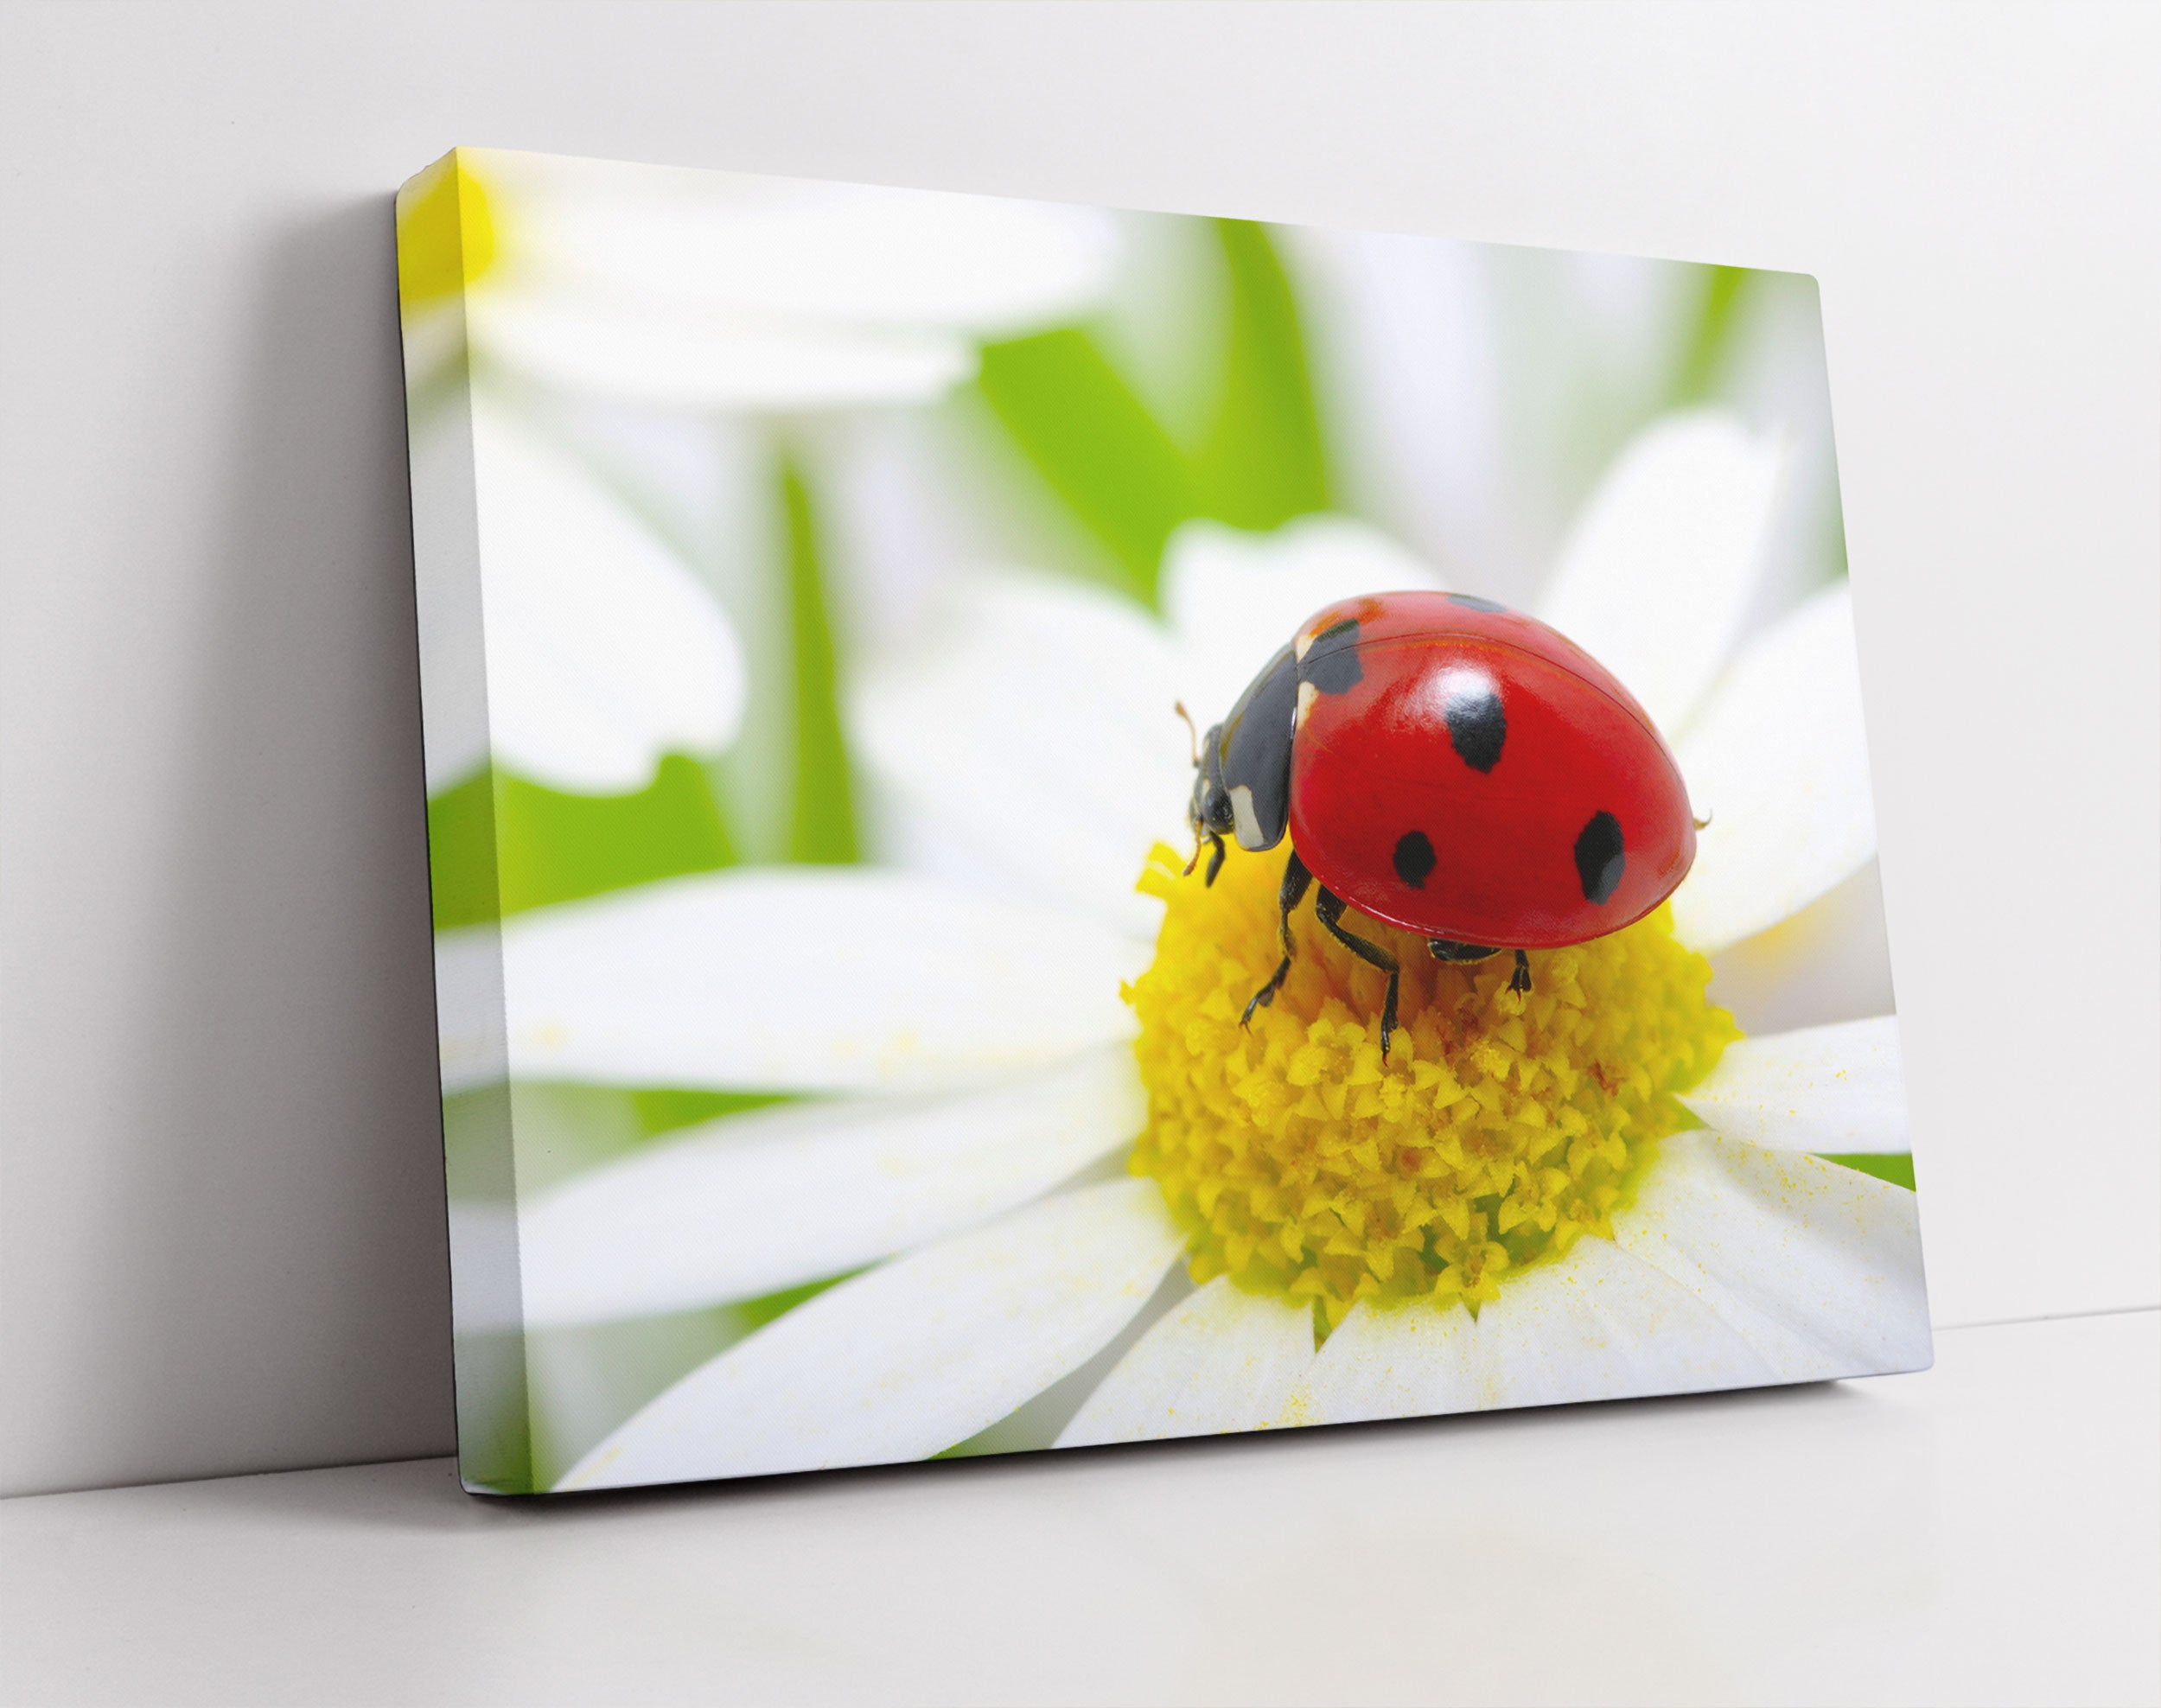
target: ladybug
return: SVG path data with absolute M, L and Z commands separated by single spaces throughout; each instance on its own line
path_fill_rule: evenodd
M 1673 758 L 1648 714 L 1616 679 L 1571 640 L 1537 620 L 1472 594 L 1411 591 L 1363 596 L 1330 604 L 1304 624 L 1202 741 L 1188 815 L 1197 844 L 1212 848 L 1205 880 L 1212 884 L 1224 863 L 1226 835 L 1255 852 L 1292 840 L 1279 894 L 1284 960 L 1247 1004 L 1243 1021 L 1274 999 L 1291 966 L 1291 915 L 1313 885 L 1317 921 L 1343 948 L 1389 976 L 1380 1028 L 1384 1059 L 1397 1022 L 1399 965 L 1389 950 L 1343 928 L 1346 907 L 1427 939 L 1430 954 L 1444 963 L 1474 963 L 1513 950 L 1513 990 L 1532 988 L 1527 951 L 1588 941 L 1634 923 L 1665 901 L 1691 869 L 1699 827 Z

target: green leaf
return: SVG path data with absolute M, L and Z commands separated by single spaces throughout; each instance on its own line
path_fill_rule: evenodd
M 666 755 L 646 790 L 614 797 L 561 793 L 490 767 L 429 801 L 428 818 L 434 921 L 438 930 L 466 925 L 673 876 L 721 869 L 735 862 L 735 846 L 704 768 L 686 756 Z
M 1243 528 L 1265 530 L 1331 503 L 1325 456 L 1296 296 L 1265 227 L 1250 221 L 1219 220 L 1212 223 L 1227 277 L 1228 311 L 1222 330 L 1222 380 L 1198 452 L 1182 447 L 1090 333 L 1071 327 L 983 347 L 979 387 L 996 417 L 1049 488 L 1122 566 L 1127 591 L 1153 609 L 1164 544 L 1179 525 L 1208 516 Z
M 637 1124 L 644 1136 L 650 1138 L 727 1116 L 795 1100 L 795 1094 L 707 1091 L 699 1089 L 666 1088 L 638 1090 L 629 1093 Z
M 1199 512 L 1196 481 L 1189 460 L 1087 332 L 1068 328 L 983 347 L 979 387 L 1006 430 L 1055 493 L 1123 566 L 1131 594 L 1152 608 L 1163 544 L 1177 525 Z
M 794 462 L 783 462 L 781 478 L 787 547 L 787 583 L 792 634 L 794 724 L 794 812 L 789 840 L 789 859 L 799 864 L 851 864 L 859 857 L 851 774 L 838 707 L 838 675 L 817 523 L 807 483 Z
M 1227 267 L 1231 303 L 1223 386 L 1198 463 L 1203 513 L 1240 527 L 1261 531 L 1330 505 L 1329 486 L 1299 313 L 1291 284 L 1265 226 L 1246 220 L 1219 220 L 1213 222 Z
M 803 1303 L 862 1271 L 860 1268 L 737 1303 L 731 1308 L 751 1330 L 763 1327 Z
M 1910 1153 L 1818 1153 L 1821 1160 L 1848 1168 L 1910 1190 L 1916 1188 L 1913 1162 Z

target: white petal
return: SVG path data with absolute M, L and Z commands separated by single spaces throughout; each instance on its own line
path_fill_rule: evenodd
M 513 1077 L 717 1089 L 840 1092 L 948 1087 L 1049 1065 L 1133 1034 L 1119 985 L 1144 968 L 1151 948 L 1078 915 L 993 901 L 900 873 L 865 868 L 749 868 L 687 876 L 517 916 L 500 927 L 509 1070 Z M 437 958 L 460 987 L 486 988 L 488 928 L 440 936 Z M 487 1061 L 487 1042 L 445 1035 L 446 1087 L 452 1062 Z
M 1771 1368 L 1741 1335 L 1674 1282 L 1607 1240 L 1582 1239 L 1561 1261 L 1535 1268 L 1502 1287 L 1500 1297 L 1481 1310 L 1476 1335 L 1491 1405 L 1517 1406 L 1706 1391 L 1759 1385 L 1775 1379 Z
M 1665 417 L 1634 438 L 1607 472 L 1572 532 L 1539 610 L 1542 618 L 1590 652 L 1631 690 L 1670 739 L 1712 685 L 1730 651 L 1755 587 L 1761 551 L 1788 453 L 1780 443 L 1754 436 L 1738 417 L 1721 411 L 1700 411 Z
M 453 1328 L 457 1335 L 518 1333 L 525 1325 L 520 1315 L 519 1222 L 513 1207 L 505 1201 L 452 1199 L 449 1201 L 447 1216 L 452 1283 Z
M 571 393 L 670 408 L 751 411 L 794 410 L 930 401 L 974 376 L 975 351 L 961 335 L 937 328 L 853 325 L 711 310 L 629 306 L 590 296 L 523 293 L 475 296 L 469 322 L 471 341 L 481 354 Z
M 1874 860 L 1782 923 L 1729 946 L 1711 957 L 1712 999 L 1731 1011 L 1744 1033 L 1767 1035 L 1854 1017 L 1888 1014 L 1896 1007 L 1877 860 Z
M 1125 1179 L 1063 1194 L 844 1282 L 787 1314 L 685 1379 L 623 1424 L 561 1481 L 560 1488 L 588 1488 L 921 1459 L 978 1433 L 1100 1350 L 1147 1301 L 1184 1243 L 1153 1182 Z
M 1319 513 L 1297 519 L 1270 532 L 1247 532 L 1210 519 L 1188 522 L 1167 543 L 1162 577 L 1163 608 L 1179 640 L 1178 691 L 1203 729 L 1228 712 L 1239 694 L 1309 615 L 1338 599 L 1375 592 L 1442 587 L 1433 570 L 1386 534 L 1348 517 Z
M 524 1209 L 518 1229 L 526 1322 L 540 1326 L 631 1318 L 755 1297 L 846 1271 L 1006 1212 L 1131 1140 L 1144 1124 L 1146 1106 L 1129 1048 L 1100 1048 L 1067 1066 L 961 1096 L 846 1101 L 765 1110 L 728 1118 L 564 1183 Z
M 936 834 L 971 847 L 1010 883 L 1096 912 L 1128 930 L 1153 936 L 1162 904 L 1133 890 L 1153 842 L 1184 840 L 1183 807 L 1192 783 L 1188 733 L 1176 718 L 1176 654 L 1161 628 L 1128 600 L 1051 577 L 1009 572 L 970 577 L 915 643 L 888 654 L 864 675 L 850 701 L 855 750 L 902 814 L 928 821 Z
M 1525 417 L 1520 381 L 1528 349 L 1519 348 L 1500 317 L 1514 293 L 1507 272 L 1475 245 L 1410 236 L 1290 226 L 1278 231 L 1301 285 L 1315 292 L 1316 320 L 1326 327 L 1328 353 L 1314 371 L 1333 449 L 1356 481 L 1367 513 L 1387 518 L 1437 564 L 1479 566 L 1469 590 L 1520 603 L 1515 585 L 1488 578 L 1525 560 L 1520 493 L 1532 461 L 1512 454 Z M 1549 335 L 1534 346 L 1539 369 L 1549 373 L 1570 363 Z
M 1897 1020 L 1888 1016 L 1743 1039 L 1728 1046 L 1713 1072 L 1680 1099 L 1712 1129 L 1723 1136 L 1770 1149 L 1820 1153 L 1896 1153 L 1910 1149 Z
M 1476 1338 L 1477 1323 L 1460 1304 L 1444 1308 L 1416 1303 L 1377 1311 L 1363 1302 L 1355 1304 L 1323 1345 L 1307 1373 L 1286 1398 L 1278 1420 L 1284 1427 L 1462 1412 L 1490 1404 Z
M 505 1028 L 504 975 L 500 927 L 491 923 L 437 934 L 434 941 L 434 976 L 441 1088 L 445 1094 L 498 1083 L 508 1076 L 508 1059 Z
M 1788 918 L 1860 869 L 1876 853 L 1876 833 L 1849 590 L 1844 583 L 1815 596 L 1746 646 L 1675 748 L 1695 812 L 1712 820 L 1699 838 L 1695 865 L 1673 899 L 1675 933 L 1692 946 L 1708 953 Z
M 1635 1205 L 1614 1218 L 1616 1238 L 1628 1251 L 1666 1272 L 1747 1338 L 1788 1382 L 1926 1368 L 1932 1354 L 1914 1193 L 1836 1164 L 1694 1131 L 1668 1137 L 1640 1187 Z
M 1151 1326 L 1096 1388 L 1055 1442 L 1061 1447 L 1246 1431 L 1269 1426 L 1315 1355 L 1310 1305 L 1241 1292 L 1226 1278 L 1217 1278 Z
M 1285 1405 L 1285 1423 L 1329 1423 L 1692 1392 L 1756 1385 L 1775 1380 L 1772 1368 L 1740 1335 L 1671 1279 L 1605 1240 L 1585 1238 L 1565 1259 L 1510 1278 L 1475 1321 L 1465 1310 L 1416 1304 L 1379 1310 L 1355 1306 L 1324 1345 L 1310 1376 Z
M 550 447 L 498 407 L 476 398 L 472 417 L 491 747 L 499 761 L 523 776 L 564 789 L 589 793 L 625 793 L 645 786 L 662 754 L 675 750 L 709 755 L 726 747 L 738 728 L 746 689 L 743 662 L 733 633 L 713 597 L 665 545 L 572 459 Z
M 446 407 L 425 412 L 410 423 L 411 488 L 426 789 L 431 796 L 466 778 L 486 762 L 489 740 L 485 626 L 481 597 L 470 413 L 468 409 Z
M 1001 198 L 484 152 L 467 158 L 498 198 L 496 214 L 507 265 L 517 280 L 572 279 L 638 309 L 670 303 L 869 325 L 947 327 L 993 335 L 1070 320 L 1102 295 L 1117 259 L 1117 226 L 1100 210 Z

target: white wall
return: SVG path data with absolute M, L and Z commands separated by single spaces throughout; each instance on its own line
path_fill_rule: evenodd
M 1641 252 L 1812 271 L 1822 285 L 1934 1300 L 1943 1322 L 2103 1310 L 2158 1298 L 2157 1036 L 2161 1036 L 2161 751 L 2155 644 L 2161 610 L 2161 124 L 2152 102 L 2161 11 L 1974 9 L 537 6 L 16 6 L 0 48 L 5 680 L 4 821 L 3 1482 L 14 1492 L 449 1450 L 451 1428 L 421 793 L 388 194 L 417 166 L 460 142 Z

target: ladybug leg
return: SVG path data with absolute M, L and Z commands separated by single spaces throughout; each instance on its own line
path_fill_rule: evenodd
M 1204 877 L 1204 886 L 1212 887 L 1221 871 L 1226 857 L 1226 847 L 1221 834 L 1211 834 L 1207 839 L 1212 849 Z
M 1386 1061 L 1393 1032 L 1396 1029 L 1399 989 L 1399 966 L 1395 956 L 1383 947 L 1344 929 L 1339 922 L 1347 903 L 1323 886 L 1316 895 L 1316 914 L 1321 924 L 1336 940 L 1361 959 L 1389 975 L 1380 1026 L 1381 1054 Z
M 1270 1004 L 1285 980 L 1291 964 L 1295 948 L 1290 925 L 1291 915 L 1302 901 L 1312 878 L 1294 851 L 1290 856 L 1279 889 L 1280 937 L 1285 953 L 1272 977 L 1252 997 L 1241 1017 L 1241 1027 L 1247 1025 L 1257 1009 Z
M 1435 959 L 1451 965 L 1468 965 L 1485 960 L 1499 952 L 1495 947 L 1465 943 L 1443 938 L 1431 938 L 1428 943 L 1429 951 Z M 1513 951 L 1514 965 L 1509 988 L 1520 993 L 1528 992 L 1533 986 L 1527 952 L 1519 948 Z

